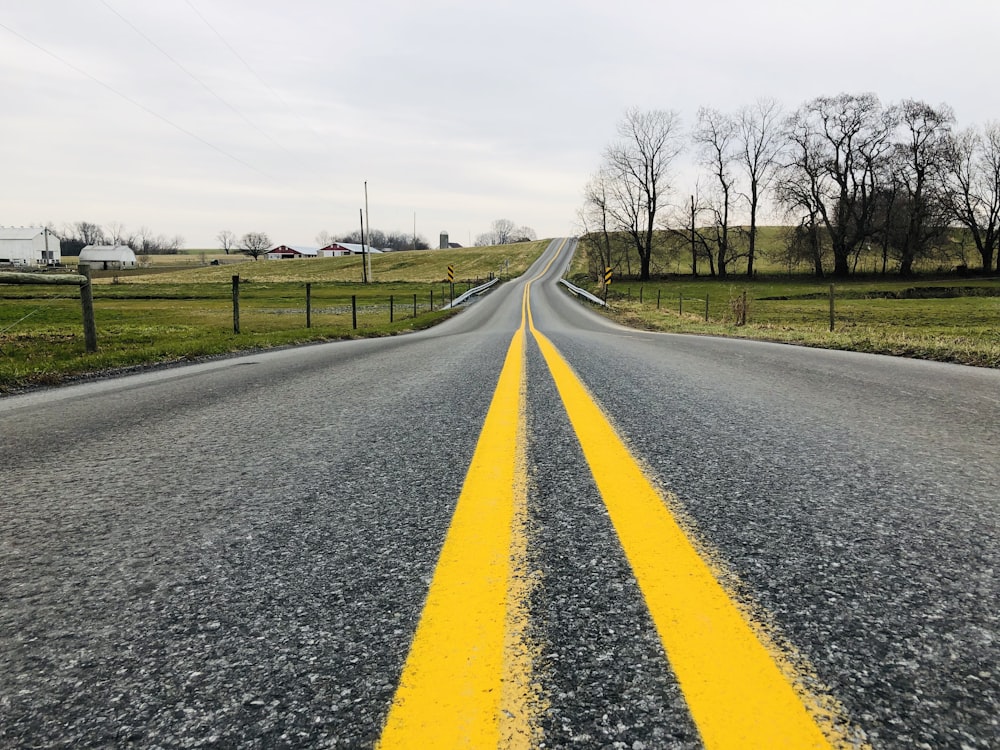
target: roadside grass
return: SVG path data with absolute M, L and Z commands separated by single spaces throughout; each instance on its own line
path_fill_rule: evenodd
M 434 311 L 430 309 L 430 284 L 349 285 L 316 283 L 311 288 L 311 327 L 306 327 L 304 283 L 240 284 L 240 334 L 234 334 L 231 284 L 147 284 L 94 286 L 94 300 L 99 352 L 85 353 L 79 297 L 66 293 L 66 287 L 0 287 L 0 393 L 33 385 L 56 384 L 74 376 L 153 363 L 175 362 L 282 346 L 340 339 L 389 335 L 426 328 L 453 314 L 439 309 L 445 301 L 439 285 L 434 288 Z M 357 329 L 352 312 L 351 295 L 356 297 Z M 414 293 L 417 297 L 417 313 L 414 317 Z
M 1000 279 L 951 278 L 890 279 L 855 279 L 834 283 L 834 331 L 830 331 L 830 283 L 812 278 L 775 278 L 750 281 L 679 277 L 645 283 L 623 280 L 612 283 L 606 314 L 625 325 L 650 330 L 736 337 L 919 358 L 994 368 L 1000 367 Z M 596 283 L 577 275 L 572 282 L 599 295 Z M 739 325 L 744 292 L 746 292 L 746 325 Z M 708 297 L 708 320 L 704 319 Z
M 153 281 L 158 284 L 215 283 L 228 282 L 234 274 L 240 275 L 241 281 L 260 282 L 298 282 L 335 281 L 358 284 L 362 281 L 362 257 L 357 255 L 334 258 L 315 258 L 295 260 L 253 260 L 225 255 L 217 257 L 222 265 L 177 269 L 159 258 L 189 258 L 193 256 L 154 256 L 156 267 L 119 271 L 101 271 L 94 274 L 98 283 L 141 284 Z M 467 282 L 485 281 L 492 274 L 506 278 L 515 277 L 523 273 L 548 245 L 549 239 L 494 247 L 479 247 L 443 250 L 405 251 L 370 255 L 371 281 L 375 283 L 399 282 L 432 284 L 446 280 L 449 266 L 453 266 L 456 281 Z
M 334 339 L 388 335 L 427 327 L 452 314 L 439 309 L 451 292 L 445 280 L 449 264 L 455 266 L 456 295 L 492 274 L 519 276 L 549 244 L 545 241 L 500 247 L 384 254 L 371 257 L 374 283 L 360 284 L 360 257 L 282 261 L 241 260 L 238 264 L 181 269 L 170 266 L 95 274 L 94 292 L 99 352 L 84 352 L 79 293 L 75 287 L 0 285 L 0 393 L 40 384 L 53 384 L 90 373 Z M 624 324 L 643 329 L 737 337 L 921 358 L 1000 368 L 1000 279 L 925 277 L 910 280 L 870 277 L 835 283 L 835 331 L 829 332 L 829 283 L 809 277 L 771 275 L 753 281 L 672 275 L 649 284 L 617 278 L 610 289 L 608 315 Z M 597 283 L 587 279 L 581 253 L 571 265 L 570 281 L 598 294 Z M 232 275 L 240 275 L 240 334 L 233 333 Z M 305 283 L 311 283 L 312 328 L 305 328 Z M 737 325 L 744 290 L 747 296 L 747 325 Z M 357 329 L 353 327 L 351 296 L 357 300 Z
M 292 261 L 255 261 L 229 256 L 218 266 L 181 267 L 165 261 L 151 268 L 94 272 L 94 302 L 99 352 L 85 353 L 79 293 L 76 288 L 38 285 L 0 285 L 0 393 L 40 384 L 54 384 L 91 373 L 151 364 L 175 362 L 281 346 L 348 338 L 382 336 L 426 328 L 455 313 L 439 309 L 451 298 L 451 285 L 445 281 L 449 265 L 455 266 L 455 297 L 493 274 L 520 276 L 548 246 L 548 240 L 499 247 L 393 253 L 372 256 L 372 283 L 362 285 L 360 256 Z M 233 333 L 232 275 L 240 275 L 240 334 Z M 311 327 L 306 327 L 305 283 L 310 283 Z M 190 262 L 190 256 L 152 256 L 158 261 L 163 258 Z

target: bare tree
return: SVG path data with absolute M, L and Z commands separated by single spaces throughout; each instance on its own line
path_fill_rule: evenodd
M 824 147 L 821 136 L 815 133 L 804 120 L 804 115 L 800 111 L 788 118 L 785 136 L 788 145 L 786 162 L 778 167 L 776 183 L 776 196 L 797 224 L 796 230 L 788 236 L 788 252 L 795 257 L 808 256 L 812 260 L 814 272 L 817 277 L 824 277 L 821 231 L 821 204 L 827 191 L 828 178 L 824 166 Z
M 608 207 L 610 178 L 606 171 L 600 170 L 594 175 L 585 187 L 584 196 L 584 206 L 578 213 L 581 230 L 580 243 L 586 255 L 589 273 L 603 288 L 605 276 L 605 269 L 610 268 L 619 273 L 625 253 L 612 226 L 612 219 Z
M 669 189 L 668 172 L 674 160 L 682 149 L 679 114 L 674 111 L 657 110 L 643 111 L 634 108 L 627 111 L 618 128 L 619 138 L 605 150 L 605 170 L 609 176 L 608 213 L 612 218 L 615 229 L 627 233 L 639 257 L 641 280 L 649 280 L 654 240 L 658 217 Z
M 981 129 L 969 129 L 955 135 L 950 139 L 946 177 L 947 183 L 946 196 L 951 216 L 970 231 L 981 258 L 983 271 L 987 273 L 992 270 L 1000 238 L 1000 121 L 991 121 Z
M 104 234 L 108 242 L 112 245 L 120 245 L 127 244 L 128 240 L 126 229 L 124 224 L 120 222 L 109 222 L 105 227 Z
M 498 219 L 493 221 L 491 227 L 491 231 L 495 240 L 495 244 L 499 245 L 508 244 L 512 241 L 516 228 L 515 223 L 508 219 Z
M 911 275 L 914 260 L 927 253 L 931 242 L 940 238 L 947 224 L 943 189 L 951 125 L 955 119 L 950 108 L 945 105 L 934 108 L 921 101 L 905 100 L 898 107 L 899 119 L 903 129 L 903 140 L 896 145 L 896 173 L 906 199 L 903 204 L 907 210 L 905 233 L 900 255 L 900 274 Z
M 783 145 L 782 134 L 782 112 L 780 104 L 774 99 L 761 98 L 752 105 L 741 108 L 737 120 L 739 149 L 738 160 L 741 168 L 745 173 L 748 191 L 745 195 L 748 204 L 750 222 L 748 240 L 747 276 L 753 276 L 756 257 L 757 224 L 762 194 L 769 188 L 776 173 Z
M 714 198 L 708 206 L 713 215 L 711 231 L 719 277 L 728 276 L 728 264 L 735 259 L 730 240 L 730 212 L 735 196 L 735 177 L 732 170 L 732 165 L 736 158 L 737 148 L 737 121 L 728 115 L 709 108 L 701 108 L 698 113 L 697 124 L 692 136 L 700 155 L 702 164 L 711 172 L 714 185 Z
M 529 242 L 537 239 L 537 235 L 534 229 L 528 226 L 519 226 L 514 231 L 512 235 L 513 239 L 512 242 Z
M 104 232 L 100 226 L 94 223 L 82 221 L 74 225 L 74 233 L 79 240 L 85 245 L 98 245 L 103 244 L 107 241 Z
M 475 245 L 480 246 L 493 246 L 509 244 L 515 241 L 519 241 L 520 236 L 518 233 L 522 231 L 529 231 L 533 233 L 533 230 L 523 227 L 519 229 L 515 223 L 508 219 L 497 219 L 492 222 L 490 230 L 477 236 Z
M 243 235 L 240 241 L 240 249 L 243 254 L 247 255 L 257 261 L 261 255 L 265 255 L 271 246 L 271 242 L 267 234 L 263 232 L 250 232 Z
M 708 210 L 701 193 L 700 182 L 696 182 L 695 188 L 688 201 L 681 206 L 674 208 L 664 225 L 664 227 L 676 246 L 689 254 L 691 272 L 694 277 L 699 275 L 699 260 L 704 259 L 709 263 L 709 272 L 712 277 L 716 276 L 715 258 L 708 238 L 703 230 L 699 228 L 699 216 Z
M 875 94 L 848 95 L 842 94 L 835 97 L 820 97 L 803 105 L 789 120 L 790 140 L 796 150 L 790 162 L 792 167 L 786 177 L 801 183 L 794 192 L 799 198 L 807 192 L 830 238 L 834 260 L 834 276 L 849 276 L 852 261 L 877 230 L 874 219 L 877 206 L 877 177 L 887 154 L 893 147 L 892 136 L 896 125 L 894 111 L 883 108 Z M 803 148 L 815 150 L 816 154 L 804 154 Z M 808 161 L 808 169 L 801 167 Z
M 237 239 L 234 233 L 230 230 L 223 230 L 218 233 L 217 238 L 220 248 L 224 251 L 226 255 L 229 255 L 231 250 L 236 247 Z

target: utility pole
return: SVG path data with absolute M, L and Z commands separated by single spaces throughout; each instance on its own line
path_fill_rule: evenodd
M 693 195 L 691 197 L 691 240 L 692 262 L 692 272 L 693 276 L 697 276 L 697 254 L 695 240 L 695 199 Z
M 364 223 L 367 230 L 367 234 L 370 242 L 370 223 L 368 209 L 368 202 L 367 181 L 364 181 L 365 208 L 364 211 Z M 367 263 L 370 263 L 370 254 L 369 252 L 366 265 L 366 283 L 371 280 L 371 271 L 370 267 Z
M 362 261 L 362 282 L 367 284 L 367 265 L 366 256 L 365 233 L 365 226 L 363 209 L 359 209 L 359 214 L 361 226 Z

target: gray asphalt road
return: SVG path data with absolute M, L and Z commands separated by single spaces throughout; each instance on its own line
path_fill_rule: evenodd
M 257 355 L 0 398 L 0 747 L 136 746 L 365 747 L 375 742 L 387 713 L 437 558 L 513 332 L 519 326 L 523 280 L 509 283 L 435 330 L 392 339 L 346 342 Z M 654 479 L 673 492 L 705 545 L 717 551 L 730 575 L 727 583 L 812 665 L 856 729 L 873 747 L 984 748 L 1000 745 L 998 522 L 1000 518 L 1000 372 L 746 342 L 625 331 L 588 312 L 553 284 L 565 255 L 531 289 L 534 323 L 561 350 Z M 536 676 L 550 704 L 541 721 L 547 747 L 700 747 L 700 741 L 537 345 L 528 341 L 530 558 L 541 582 L 530 601 L 534 636 L 542 645 Z

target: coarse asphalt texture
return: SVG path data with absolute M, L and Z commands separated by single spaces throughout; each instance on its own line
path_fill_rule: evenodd
M 556 253 L 556 241 L 533 269 L 432 330 L 392 338 L 314 345 L 0 398 L 0 747 L 371 747 L 386 718 L 449 523 L 513 332 L 520 326 L 523 287 Z M 1000 527 L 1000 373 L 975 368 L 753 342 L 638 332 L 615 326 L 571 298 L 556 283 L 572 252 L 572 241 L 530 291 L 534 322 L 567 359 L 653 480 L 676 497 L 678 511 L 704 548 L 711 550 L 729 589 L 812 670 L 817 684 L 840 703 L 854 737 L 880 748 L 987 748 L 1000 746 L 998 531 Z M 703 746 L 546 366 L 529 336 L 527 370 L 529 558 L 536 580 L 530 604 L 532 636 L 539 646 L 535 675 L 544 699 L 538 719 L 546 747 L 697 748 Z

